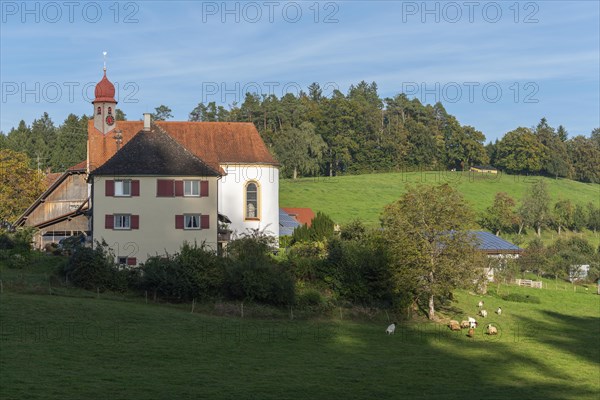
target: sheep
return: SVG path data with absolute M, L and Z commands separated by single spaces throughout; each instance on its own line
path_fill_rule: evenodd
M 453 320 L 451 320 L 448 325 L 449 328 L 453 331 L 457 331 L 461 329 L 461 327 L 458 322 L 459 321 Z
M 460 327 L 463 328 L 469 328 L 470 326 L 470 325 L 469 321 L 463 320 L 462 322 L 461 320 Z
M 483 301 L 479 301 L 478 306 L 480 308 L 482 308 L 484 304 L 484 302 Z
M 396 326 L 396 322 L 394 322 L 388 326 L 386 330 L 386 332 L 389 336 L 390 335 L 395 333 Z
M 495 327 L 490 324 L 488 324 L 487 329 L 487 334 L 490 335 L 497 335 L 498 332 L 496 327 Z
M 471 338 L 475 337 L 474 336 L 474 328 L 470 328 L 468 331 L 467 336 Z
M 474 318 L 470 317 L 468 317 L 469 326 L 471 329 L 476 328 L 478 324 L 477 322 Z
M 501 307 L 498 307 L 497 311 L 495 312 L 500 316 L 502 312 L 502 311 Z
M 480 310 L 480 315 L 485 318 L 485 316 L 486 318 L 488 314 L 486 310 Z

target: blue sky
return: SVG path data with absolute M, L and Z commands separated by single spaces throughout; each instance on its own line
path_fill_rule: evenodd
M 93 86 L 102 76 L 103 50 L 107 50 L 108 77 L 117 85 L 119 105 L 130 119 L 140 119 L 143 114 L 164 103 L 173 110 L 174 120 L 186 120 L 190 111 L 201 101 L 229 104 L 242 101 L 245 89 L 281 96 L 285 91 L 296 92 L 317 81 L 329 94 L 334 87 L 346 93 L 349 86 L 363 80 L 377 82 L 380 96 L 393 96 L 402 91 L 427 103 L 439 101 L 465 125 L 473 125 L 492 140 L 517 127 L 535 125 L 544 115 L 552 126 L 564 125 L 571 135 L 588 134 L 600 124 L 600 2 L 596 1 L 475 1 L 471 2 L 417 1 L 339 1 L 253 2 L 191 1 L 71 2 L 36 2 L 2 1 L 0 25 L 0 80 L 3 88 L 0 103 L 0 130 L 6 133 L 22 119 L 29 123 L 46 111 L 58 125 L 70 113 L 91 113 Z

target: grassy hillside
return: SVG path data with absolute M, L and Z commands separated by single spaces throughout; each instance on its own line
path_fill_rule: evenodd
M 501 304 L 504 315 L 488 317 L 500 328 L 500 336 L 488 337 L 480 327 L 474 339 L 466 338 L 465 331 L 451 332 L 441 324 L 418 322 L 400 325 L 394 337 L 383 334 L 388 321 L 381 313 L 370 322 L 354 322 L 336 319 L 324 321 L 259 320 L 204 316 L 173 306 L 100 299 L 21 294 L 5 290 L 0 297 L 1 354 L 0 397 L 4 399 L 171 399 L 175 398 L 246 399 L 408 398 L 415 399 L 463 399 L 468 392 L 475 398 L 498 399 L 596 399 L 600 388 L 599 349 L 596 345 L 599 326 L 600 296 L 567 290 L 531 289 L 501 286 L 501 293 L 518 291 L 539 296 L 541 304 L 510 303 L 492 295 L 482 297 L 490 311 Z M 475 314 L 478 297 L 462 291 L 446 315 L 457 318 Z
M 447 182 L 455 186 L 472 205 L 475 211 L 481 212 L 492 203 L 496 192 L 506 192 L 519 202 L 534 179 L 541 179 L 546 181 L 553 202 L 562 199 L 569 199 L 578 204 L 584 205 L 590 202 L 600 202 L 600 185 L 583 183 L 565 179 L 553 179 L 541 177 L 531 177 L 504 175 L 495 176 L 443 171 L 445 172 L 415 172 L 355 175 L 329 178 L 309 178 L 280 181 L 280 203 L 282 207 L 309 207 L 316 211 L 322 211 L 328 214 L 339 224 L 346 223 L 357 217 L 372 226 L 376 226 L 384 206 L 398 199 L 409 184 L 425 183 L 432 184 Z M 598 242 L 598 238 L 588 233 L 588 238 Z M 553 234 L 549 232 L 544 236 L 549 237 Z

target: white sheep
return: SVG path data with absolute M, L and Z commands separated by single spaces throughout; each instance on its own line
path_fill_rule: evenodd
M 389 336 L 390 335 L 395 333 L 396 326 L 396 322 L 394 322 L 388 326 L 386 330 L 386 332 Z
M 495 312 L 500 316 L 502 312 L 502 311 L 501 307 L 498 307 L 497 311 Z
M 498 332 L 496 327 L 495 327 L 488 323 L 487 330 L 488 335 L 497 335 Z
M 486 310 L 480 310 L 480 315 L 485 318 L 485 316 L 486 318 L 488 314 Z
M 476 320 L 474 318 L 470 317 L 468 317 L 469 327 L 472 329 L 476 328 L 478 324 Z
M 483 307 L 484 303 L 484 302 L 480 300 L 478 304 L 478 307 L 481 308 Z

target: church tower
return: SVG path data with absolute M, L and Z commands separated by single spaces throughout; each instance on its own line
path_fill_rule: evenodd
M 116 106 L 117 102 L 114 98 L 115 92 L 115 87 L 108 79 L 106 75 L 106 65 L 104 65 L 104 75 L 101 81 L 95 86 L 95 98 L 92 103 L 94 107 L 94 127 L 105 135 L 112 131 L 115 127 L 116 121 Z

